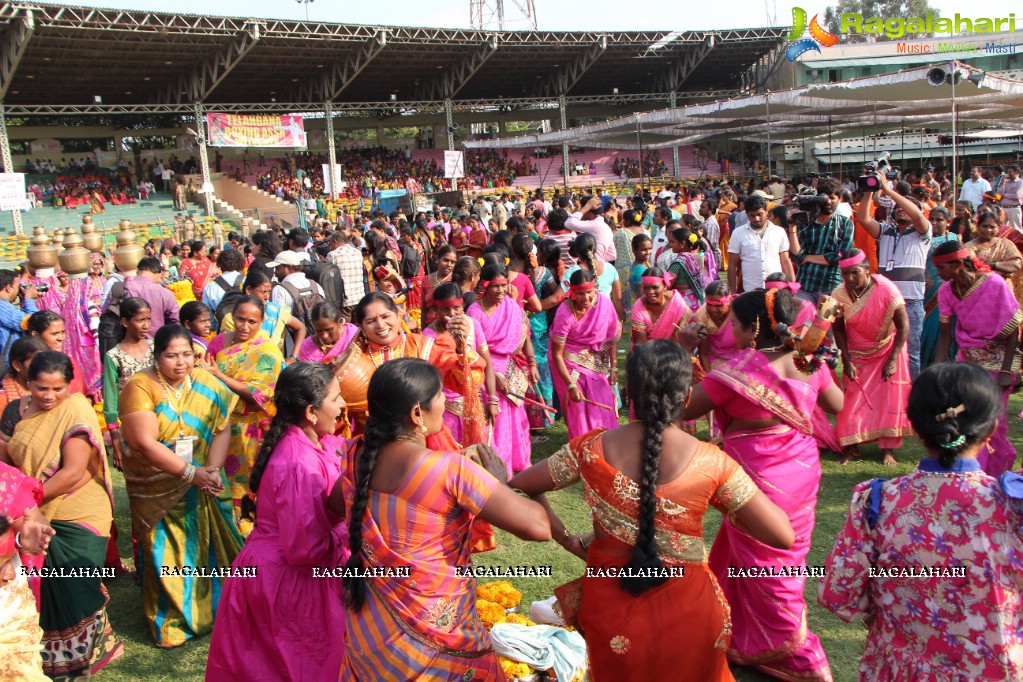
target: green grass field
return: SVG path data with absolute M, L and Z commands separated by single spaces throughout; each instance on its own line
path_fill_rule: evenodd
M 125 654 L 97 677 L 113 682 L 143 681 L 147 682 L 202 680 L 210 638 L 203 638 L 173 650 L 162 650 L 155 647 L 141 610 L 141 594 L 132 577 L 124 576 L 106 582 L 110 593 L 109 613 L 115 632 L 124 641 Z M 901 464 L 895 469 L 883 468 L 876 448 L 869 446 L 863 449 L 863 459 L 846 466 L 838 465 L 836 455 L 830 454 L 823 457 L 823 476 L 817 506 L 817 518 L 808 565 L 823 565 L 837 533 L 843 524 L 854 484 L 876 477 L 892 477 L 909 473 L 924 452 L 917 441 L 907 440 L 903 447 L 895 453 Z M 549 579 L 521 579 L 512 581 L 523 594 L 522 612 L 528 612 L 529 602 L 550 596 L 553 588 L 582 575 L 583 562 L 554 543 L 526 543 L 498 530 L 498 549 L 476 557 L 481 565 L 551 565 L 553 576 Z M 863 650 L 865 630 L 861 625 L 844 623 L 816 604 L 817 579 L 807 579 L 806 598 L 809 605 L 809 627 L 822 640 L 836 682 L 850 682 L 857 679 L 858 662 Z M 579 485 L 549 495 L 553 505 L 572 532 L 584 532 L 593 527 Z M 117 524 L 121 531 L 119 547 L 123 557 L 130 557 L 130 524 L 122 475 L 115 471 Z M 550 440 L 534 448 L 533 461 L 540 461 L 555 451 L 567 440 L 564 424 L 560 422 L 549 431 Z M 1010 437 L 1015 444 L 1023 434 L 1023 422 L 1017 416 L 1023 402 L 1019 396 L 1013 396 L 1009 406 Z M 711 508 L 704 521 L 704 536 L 709 548 L 720 524 L 720 516 Z M 736 678 L 742 682 L 771 679 L 751 669 L 733 667 Z M 310 637 L 324 638 L 324 646 L 330 646 L 325 633 L 310 632 Z M 260 627 L 260 623 L 252 623 L 253 630 Z

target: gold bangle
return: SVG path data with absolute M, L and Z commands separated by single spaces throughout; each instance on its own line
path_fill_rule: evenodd
M 566 389 L 569 391 L 573 390 L 578 388 L 577 384 L 573 383 L 571 383 L 567 385 Z

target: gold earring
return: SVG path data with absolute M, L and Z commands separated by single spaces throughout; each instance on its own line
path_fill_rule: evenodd
M 315 426 L 316 425 L 318 420 L 317 416 L 313 415 L 311 419 L 311 424 Z
M 424 435 L 427 433 L 428 429 L 425 423 L 420 426 L 421 430 Z

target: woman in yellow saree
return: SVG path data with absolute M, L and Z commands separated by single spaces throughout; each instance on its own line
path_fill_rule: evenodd
M 29 395 L 7 409 L 19 408 L 19 418 L 6 452 L 12 464 L 23 473 L 43 482 L 43 504 L 39 507 L 56 532 L 50 543 L 43 567 L 49 572 L 72 568 L 85 569 L 86 577 L 42 577 L 40 584 L 40 625 L 43 630 L 43 672 L 55 680 L 86 677 L 97 672 L 123 653 L 121 643 L 115 638 L 105 611 L 108 595 L 101 580 L 113 510 L 112 488 L 105 456 L 101 456 L 102 436 L 95 411 L 87 398 L 67 391 L 73 375 L 71 360 L 58 351 L 42 351 L 33 358 L 28 370 Z
M 251 531 L 252 522 L 241 518 L 241 501 L 249 494 L 249 473 L 255 461 L 262 435 L 268 428 L 275 411 L 272 401 L 277 378 L 284 367 L 284 360 L 279 349 L 261 327 L 263 323 L 263 304 L 256 296 L 247 296 L 238 300 L 232 311 L 235 330 L 224 335 L 223 348 L 216 354 L 214 363 L 209 366 L 209 372 L 239 397 L 231 416 L 231 438 L 225 468 L 235 508 L 235 519 L 244 538 Z
M 176 647 L 195 637 L 210 634 L 223 578 L 194 575 L 193 568 L 222 568 L 230 566 L 243 545 L 234 520 L 232 501 L 222 467 L 230 441 L 229 416 L 237 398 L 229 389 L 204 370 L 195 366 L 190 332 L 180 325 L 166 325 L 158 331 L 154 340 L 155 365 L 135 374 L 120 392 L 119 409 L 122 432 L 129 447 L 122 461 L 132 518 L 133 533 L 138 542 L 136 565 L 142 581 L 143 610 L 158 647 Z

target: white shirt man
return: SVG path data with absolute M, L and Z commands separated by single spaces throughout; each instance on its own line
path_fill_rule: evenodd
M 731 291 L 737 291 L 737 278 L 740 265 L 742 274 L 742 290 L 749 291 L 764 288 L 767 276 L 777 272 L 782 272 L 788 276 L 790 280 L 794 280 L 794 273 L 789 257 L 789 241 L 785 230 L 767 220 L 766 202 L 760 201 L 763 205 L 754 207 L 750 201 L 746 208 L 748 222 L 736 228 L 732 234 L 727 251 L 734 257 L 729 258 L 728 271 L 728 280 Z
M 1005 211 L 1007 224 L 1023 232 L 1023 224 L 1021 224 L 1021 203 L 1023 203 L 1023 178 L 1020 178 L 1018 167 L 1011 164 L 1006 171 L 1006 177 L 1001 186 L 1002 198 L 999 205 Z
M 267 263 L 266 267 L 274 269 L 278 280 L 280 284 L 287 283 L 300 292 L 310 288 L 322 297 L 323 292 L 318 283 L 307 279 L 301 267 L 306 261 L 303 255 L 293 251 L 281 251 L 274 261 Z M 271 299 L 285 309 L 292 310 L 295 300 L 285 287 L 280 285 L 272 288 Z M 294 347 L 294 342 L 289 334 L 285 334 L 285 355 L 290 356 L 298 351 Z
M 971 169 L 970 178 L 963 182 L 958 200 L 961 201 L 969 201 L 975 211 L 983 201 L 983 194 L 992 190 L 989 182 L 981 176 L 979 168 L 975 167 Z
M 595 255 L 605 261 L 612 262 L 616 260 L 617 254 L 612 231 L 603 217 L 595 213 L 601 205 L 601 200 L 598 195 L 589 199 L 580 212 L 571 214 L 566 223 L 567 228 L 575 232 L 592 234 L 597 243 Z M 594 217 L 586 219 L 587 215 Z

